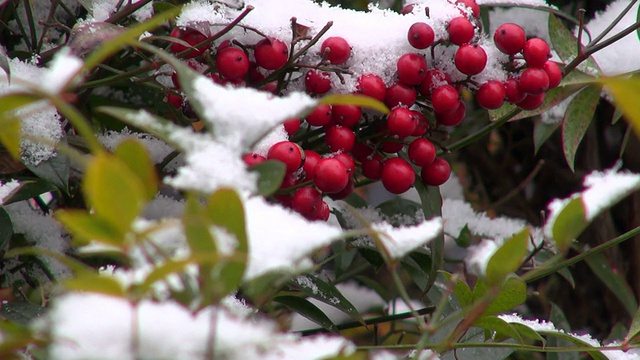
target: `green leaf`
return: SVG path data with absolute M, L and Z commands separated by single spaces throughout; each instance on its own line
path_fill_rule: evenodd
M 6 252 L 4 256 L 6 258 L 17 256 L 35 256 L 50 257 L 62 263 L 77 274 L 94 272 L 93 270 L 83 263 L 59 252 L 50 250 L 43 248 L 31 246 L 26 247 L 16 248 Z
M 426 221 L 442 215 L 442 198 L 439 187 L 427 186 L 420 181 L 416 181 L 415 186 L 420 198 L 422 210 Z M 444 266 L 444 233 L 443 232 L 428 244 L 431 254 L 432 267 L 429 273 L 429 282 L 425 292 L 434 284 L 438 271 L 442 270 Z
M 94 273 L 84 272 L 86 273 L 79 274 L 74 277 L 62 280 L 61 283 L 66 289 L 74 291 L 83 291 L 119 297 L 125 297 L 125 292 L 123 286 L 115 278 L 103 276 Z
M 291 296 L 279 296 L 273 300 L 284 305 L 292 310 L 317 324 L 331 332 L 337 333 L 338 330 L 334 323 L 316 306 L 307 300 L 299 297 Z
M 209 254 L 213 256 L 217 256 L 217 251 L 216 244 L 209 229 L 213 223 L 210 217 L 208 217 L 194 194 L 189 194 L 186 199 L 182 220 L 189 249 L 192 254 Z
M 62 209 L 55 212 L 56 219 L 61 222 L 66 229 L 73 235 L 73 242 L 75 246 L 85 245 L 93 240 L 109 246 L 122 247 L 125 240 L 125 233 L 121 231 L 118 227 L 102 218 L 93 215 L 83 210 L 66 209 Z
M 624 275 L 614 270 L 611 264 L 602 253 L 596 253 L 584 259 L 588 266 L 603 283 L 616 297 L 622 304 L 629 315 L 633 317 L 638 307 L 638 305 L 636 298 L 630 286 L 626 280 Z
M 459 278 L 457 278 L 453 288 L 453 292 L 457 299 L 461 307 L 464 308 L 471 305 L 473 301 L 473 294 L 469 286 L 466 282 Z M 441 271 L 447 282 L 452 282 L 452 274 L 447 272 Z
M 539 119 L 534 120 L 534 129 L 533 133 L 534 143 L 534 154 L 537 154 L 542 145 L 546 142 L 557 129 L 561 126 L 562 122 L 560 121 L 556 123 L 546 123 Z
M 528 251 L 528 245 L 530 236 L 529 229 L 526 228 L 505 241 L 501 247 L 492 255 L 488 262 L 486 272 L 486 280 L 489 285 L 497 285 L 502 283 L 508 275 L 516 271 L 520 266 Z
M 467 248 L 471 245 L 472 235 L 467 225 L 468 224 L 465 224 L 456 238 L 455 241 L 458 246 L 463 248 Z
M 553 331 L 549 331 L 541 330 L 537 332 L 542 335 L 550 337 L 554 337 L 565 340 L 573 344 L 577 345 L 581 347 L 593 347 L 592 345 L 569 334 Z M 607 360 L 608 358 L 599 351 L 594 349 L 586 352 L 595 360 Z
M 511 276 L 506 279 L 497 292 L 491 299 L 490 303 L 484 311 L 482 315 L 489 315 L 496 314 L 511 310 L 526 301 L 527 295 L 526 283 L 523 280 L 516 276 Z M 487 283 L 480 279 L 479 279 L 474 288 L 473 293 L 474 302 L 486 296 L 490 290 Z
M 588 224 L 586 220 L 584 205 L 580 196 L 571 200 L 564 206 L 555 219 L 552 229 L 552 235 L 557 247 L 563 252 L 566 252 L 571 246 L 573 242 L 586 227 Z
M 624 340 L 625 343 L 629 342 L 640 335 L 640 309 L 639 307 L 636 311 L 631 324 L 629 328 L 628 332 Z
M 232 255 L 226 256 L 218 248 L 221 261 L 216 264 L 215 276 L 212 277 L 209 287 L 213 294 L 219 299 L 236 290 L 240 285 L 242 281 L 246 267 L 247 259 L 249 250 L 245 222 L 244 206 L 238 194 L 233 189 L 220 189 L 209 197 L 206 209 L 206 214 L 211 220 L 212 224 L 223 228 L 230 234 L 234 236 L 235 244 L 235 248 Z
M 295 279 L 292 283 L 293 286 L 300 289 L 305 295 L 323 302 L 340 310 L 355 320 L 361 322 L 364 326 L 364 321 L 355 306 L 345 298 L 339 290 L 332 284 L 326 282 L 312 275 L 301 275 Z
M 129 138 L 122 141 L 115 150 L 114 154 L 135 174 L 144 186 L 146 196 L 146 200 L 150 200 L 154 198 L 158 190 L 158 186 L 159 182 L 157 173 L 152 160 L 146 148 L 138 141 L 131 138 Z
M 40 195 L 48 192 L 52 192 L 58 190 L 52 184 L 46 181 L 36 178 L 29 179 L 19 179 L 20 185 L 10 194 L 5 199 L 3 205 L 6 205 L 17 202 L 34 198 Z
M 32 321 L 40 317 L 46 313 L 46 308 L 28 302 L 12 301 L 10 302 L 2 302 L 0 305 L 0 316 L 21 325 L 28 325 Z
M 553 48 L 564 62 L 571 62 L 578 54 L 578 50 L 577 48 L 578 40 L 571 31 L 567 29 L 561 21 L 554 14 L 550 13 L 548 20 L 548 29 L 550 38 Z M 599 73 L 601 72 L 597 64 L 590 56 L 583 64 L 591 71 Z
M 7 149 L 9 153 L 14 159 L 19 160 L 20 158 L 21 123 L 20 119 L 14 115 L 4 113 L 0 119 L 0 127 L 3 131 L 0 131 L 0 142 Z
M 87 167 L 83 183 L 83 188 L 86 199 L 95 212 L 95 214 L 118 228 L 121 233 L 129 232 L 132 221 L 141 213 L 146 202 L 146 191 L 143 184 L 135 173 L 120 159 L 105 153 L 100 153 L 93 158 Z
M 269 196 L 273 194 L 278 190 L 279 190 L 286 173 L 286 167 L 283 162 L 275 160 L 267 160 L 251 167 L 249 169 L 258 173 L 259 175 L 257 186 L 258 186 L 258 194 L 264 196 Z
M 579 92 L 576 96 L 570 103 L 564 116 L 562 129 L 563 143 L 563 148 L 566 161 L 572 171 L 574 171 L 574 161 L 577 149 L 593 118 L 595 110 L 600 98 L 600 88 L 595 86 L 589 86 Z
M 531 339 L 542 342 L 543 344 L 546 342 L 544 338 L 537 332 L 531 328 L 523 324 L 517 323 L 510 323 L 513 328 L 517 331 L 522 338 L 526 338 Z
M 637 106 L 640 102 L 640 77 L 633 77 L 628 79 L 619 77 L 606 78 L 602 77 L 600 80 L 609 90 L 613 97 L 616 104 L 621 110 L 625 116 L 625 117 L 631 124 L 637 136 L 640 137 L 640 107 Z
M 4 55 L 0 55 L 0 69 L 4 70 L 5 74 L 6 72 L 7 81 L 10 85 L 11 79 L 11 70 L 8 56 Z
M 388 114 L 390 111 L 388 107 L 383 103 L 379 101 L 368 96 L 361 95 L 355 94 L 330 94 L 332 95 L 327 95 L 321 98 L 318 105 L 326 104 L 335 105 L 341 104 L 350 105 L 355 105 L 376 110 L 384 114 Z
M 3 253 L 9 243 L 10 240 L 13 235 L 13 225 L 10 217 L 4 208 L 0 207 L 0 254 Z
M 68 194 L 69 194 L 69 185 L 70 159 L 64 152 L 57 152 L 57 155 L 42 162 L 36 166 L 27 164 L 28 169 L 41 179 L 46 180 L 54 185 L 59 189 Z M 66 145 L 67 141 L 66 137 L 60 140 L 61 144 Z
M 522 338 L 520 334 L 512 325 L 501 319 L 497 317 L 491 316 L 484 316 L 475 321 L 473 325 L 484 329 L 496 332 L 496 338 L 511 338 L 515 339 L 518 343 L 523 344 Z

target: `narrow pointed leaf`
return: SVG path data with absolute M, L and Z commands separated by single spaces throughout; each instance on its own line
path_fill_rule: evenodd
M 56 211 L 55 216 L 73 236 L 73 242 L 76 246 L 88 244 L 91 240 L 110 246 L 121 247 L 125 240 L 125 233 L 120 231 L 118 227 L 102 218 L 92 215 L 86 211 L 82 210 L 65 209 Z
M 636 136 L 640 137 L 640 107 L 637 105 L 640 104 L 640 77 L 633 77 L 628 79 L 617 77 L 612 78 L 602 78 L 601 81 L 609 90 L 613 97 L 615 102 L 630 123 L 636 134 Z
M 61 283 L 66 289 L 74 291 L 82 291 L 114 296 L 123 297 L 125 294 L 123 286 L 114 278 L 103 276 L 93 273 L 83 273 L 85 274 L 75 276 L 64 280 Z
M 459 278 L 457 278 L 453 288 L 454 295 L 456 296 L 461 307 L 464 308 L 472 304 L 473 300 L 473 294 L 469 286 L 466 282 Z M 442 273 L 448 283 L 452 281 L 452 274 L 444 271 L 440 273 Z
M 501 313 L 512 309 L 525 302 L 527 297 L 527 291 L 526 284 L 523 280 L 516 276 L 509 276 L 504 282 L 495 296 L 491 300 L 489 304 L 482 314 L 485 315 L 491 315 Z M 487 283 L 479 279 L 474 288 L 473 293 L 474 301 L 477 301 L 489 293 L 490 289 Z
M 550 38 L 553 48 L 564 62 L 568 62 L 572 60 L 577 56 L 578 52 L 577 46 L 578 40 L 574 35 L 555 15 L 550 13 L 548 20 L 548 29 Z M 590 72 L 600 73 L 601 72 L 597 64 L 591 56 L 584 62 L 584 66 Z
M 640 335 L 640 308 L 638 308 L 635 313 L 627 334 L 625 338 L 625 342 L 628 342 L 632 340 Z
M 514 272 L 519 268 L 527 253 L 530 234 L 528 228 L 526 228 L 505 241 L 501 247 L 497 250 L 489 260 L 486 271 L 486 278 L 489 285 L 494 285 L 501 284 L 508 275 Z
M 493 316 L 486 316 L 481 318 L 474 322 L 474 326 L 476 326 L 488 330 L 496 332 L 496 337 L 504 338 L 505 337 L 515 339 L 518 343 L 523 344 L 522 338 L 520 334 L 512 325 L 505 321 L 497 317 Z
M 624 275 L 619 272 L 614 271 L 612 265 L 602 253 L 596 253 L 586 258 L 585 260 L 588 266 L 603 283 L 617 298 L 630 316 L 634 316 L 638 305 L 636 298 L 629 284 L 626 280 Z
M 4 251 L 9 243 L 10 240 L 13 235 L 13 225 L 10 217 L 4 208 L 0 207 L 0 253 Z
M 339 290 L 332 284 L 326 282 L 312 275 L 302 275 L 293 280 L 292 284 L 308 296 L 316 299 L 334 307 L 342 311 L 355 320 L 364 323 L 362 318 L 355 306 L 345 298 Z
M 424 214 L 425 220 L 429 220 L 435 217 L 442 215 L 442 198 L 439 187 L 427 186 L 420 181 L 416 181 L 415 186 L 420 198 L 422 210 Z M 429 273 L 429 281 L 427 286 L 425 292 L 429 290 L 436 280 L 437 272 L 443 269 L 444 263 L 444 233 L 443 232 L 428 244 L 428 246 L 431 252 L 431 269 Z
M 36 166 L 32 165 L 27 165 L 28 169 L 40 178 L 48 181 L 64 192 L 69 194 L 70 159 L 64 152 L 57 152 L 57 155 L 42 162 Z M 66 137 L 59 141 L 59 144 L 66 145 L 67 141 Z
M 351 105 L 355 105 L 376 110 L 384 114 L 388 114 L 390 111 L 388 107 L 381 102 L 368 96 L 361 95 L 355 94 L 333 94 L 331 95 L 327 95 L 321 98 L 319 104 L 342 105 L 342 104 Z
M 600 87 L 588 86 L 577 94 L 570 103 L 565 114 L 562 127 L 563 147 L 565 158 L 571 170 L 574 171 L 574 163 L 575 157 L 578 147 L 582 140 L 593 118 L 594 113 L 600 97 Z
M 153 162 L 146 148 L 138 141 L 134 139 L 124 139 L 115 150 L 115 155 L 126 164 L 131 171 L 135 173 L 144 186 L 147 201 L 153 199 L 157 193 L 159 181 Z
M 335 333 L 339 332 L 334 323 L 315 305 L 305 299 L 293 296 L 279 296 L 273 300 L 282 304 L 306 318 L 316 323 L 327 330 Z
M 540 149 L 545 142 L 550 138 L 557 129 L 561 126 L 562 122 L 560 121 L 556 123 L 546 123 L 541 120 L 535 120 L 534 123 L 534 129 L 533 133 L 534 143 L 534 153 L 537 154 Z

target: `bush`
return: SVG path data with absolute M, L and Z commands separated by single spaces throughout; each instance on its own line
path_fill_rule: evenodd
M 603 232 L 602 219 L 616 219 L 611 209 L 640 188 L 640 176 L 622 166 L 626 145 L 636 142 L 630 125 L 618 121 L 622 116 L 632 124 L 640 123 L 635 58 L 638 42 L 632 7 L 617 3 L 588 23 L 540 1 L 501 3 L 501 8 L 469 0 L 441 0 L 408 4 L 397 11 L 370 6 L 366 12 L 301 1 L 196 1 L 181 5 L 159 1 L 32 4 L 18 1 L 3 4 L 0 95 L 1 186 L 0 199 L 1 298 L 0 353 L 5 358 L 60 359 L 396 359 L 594 358 L 639 359 L 637 301 L 625 274 L 611 264 L 611 251 L 640 232 L 632 221 L 620 222 L 596 244 L 589 243 L 590 233 Z M 571 296 L 554 296 L 563 287 L 585 294 L 594 288 L 593 275 L 600 279 L 595 291 L 609 291 L 605 300 L 619 308 L 603 326 L 578 317 L 584 307 L 571 305 Z M 602 140 L 618 152 L 600 162 L 584 162 L 581 150 L 596 125 L 609 137 Z M 599 114 L 618 105 L 611 124 Z M 533 17 L 545 19 L 547 29 L 536 29 Z M 551 188 L 540 178 L 555 171 Z M 590 275 L 574 271 L 584 260 Z M 602 307 L 599 298 L 580 299 Z M 618 57 L 622 45 L 630 61 Z

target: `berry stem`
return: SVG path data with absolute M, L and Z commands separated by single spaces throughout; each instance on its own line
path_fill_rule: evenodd
M 150 2 L 152 0 L 142 0 L 135 3 L 130 3 L 122 9 L 118 11 L 109 17 L 105 22 L 115 24 L 120 22 L 128 16 Z M 122 2 L 121 0 L 120 6 Z M 119 6 L 115 7 L 118 8 Z
M 588 47 L 593 46 L 603 39 L 607 35 L 624 17 L 631 9 L 638 0 L 631 0 L 628 5 L 598 36 L 591 40 L 591 42 L 587 45 Z
M 581 8 L 581 9 L 578 10 L 579 14 L 579 26 L 577 40 L 577 52 L 578 56 L 582 56 L 584 53 L 584 47 L 582 44 L 582 37 L 584 26 L 584 20 L 585 10 Z

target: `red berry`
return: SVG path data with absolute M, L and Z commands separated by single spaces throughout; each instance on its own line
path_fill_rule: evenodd
M 415 179 L 415 172 L 409 163 L 405 160 L 401 158 L 396 157 L 394 158 L 390 158 L 385 161 L 382 166 L 381 181 L 386 190 L 395 194 L 400 194 L 405 192 L 413 186 Z
M 426 97 L 430 97 L 432 93 L 433 89 L 442 85 L 448 84 L 452 83 L 449 74 L 438 68 L 428 69 L 424 79 L 420 85 L 419 92 Z
M 325 201 L 321 201 L 321 206 L 318 211 L 314 215 L 315 220 L 326 221 L 329 219 L 330 215 L 330 210 L 327 203 Z
M 431 186 L 439 186 L 445 183 L 449 179 L 451 172 L 450 165 L 445 159 L 441 158 L 436 158 L 432 163 L 428 165 L 423 167 L 421 171 L 421 177 L 424 183 Z
M 509 78 L 504 84 L 506 92 L 506 100 L 512 103 L 516 103 L 522 101 L 526 97 L 526 93 L 521 89 L 519 84 L 519 80 L 513 78 Z
M 414 53 L 408 53 L 401 56 L 397 63 L 397 74 L 400 81 L 401 82 L 407 85 L 416 85 L 422 82 L 426 74 L 427 67 L 426 60 L 421 55 Z
M 472 15 L 476 18 L 480 18 L 480 9 L 478 5 L 475 0 L 456 0 L 456 3 L 464 5 L 472 11 Z
M 380 150 L 385 153 L 394 154 L 402 150 L 404 146 L 404 144 L 402 141 L 398 141 L 397 137 L 392 141 L 390 140 L 381 142 Z
M 433 91 L 431 98 L 432 105 L 435 112 L 442 114 L 447 114 L 452 112 L 457 109 L 460 100 L 458 91 L 454 87 L 450 85 L 441 85 Z
M 357 88 L 357 93 L 371 97 L 380 101 L 384 101 L 386 93 L 386 86 L 383 80 L 378 76 L 374 74 L 365 74 L 358 77 Z
M 315 126 L 323 126 L 328 125 L 332 118 L 332 110 L 331 105 L 324 104 L 316 107 L 305 119 L 310 125 Z
M 525 60 L 530 67 L 538 68 L 542 68 L 551 56 L 550 49 L 548 44 L 545 40 L 538 38 L 533 38 L 526 41 L 526 42 L 523 48 L 523 55 Z
M 326 57 L 332 64 L 337 65 L 342 64 L 346 62 L 350 56 L 351 49 L 348 43 L 344 38 L 340 37 L 329 37 L 322 43 L 321 48 L 321 53 L 323 54 L 327 53 Z
M 167 96 L 167 102 L 173 107 L 177 109 L 181 109 L 182 108 L 183 100 L 182 96 L 174 94 L 175 93 L 168 93 Z
M 253 84 L 258 84 L 262 82 L 266 77 L 263 73 L 260 72 L 256 63 L 254 62 L 249 62 L 248 81 Z
M 278 160 L 282 162 L 286 165 L 286 173 L 292 173 L 298 169 L 302 164 L 302 153 L 299 146 L 295 143 L 288 141 L 282 141 L 270 146 L 272 147 L 268 150 L 267 159 L 274 159 Z
M 272 81 L 263 85 L 261 89 L 266 92 L 272 93 L 273 94 L 277 94 L 278 90 L 278 82 L 276 81 Z
M 544 96 L 545 94 L 543 91 L 543 93 L 535 95 L 529 94 L 527 94 L 525 98 L 519 102 L 516 103 L 517 106 L 524 110 L 532 110 L 536 109 L 541 106 L 544 100 Z
M 207 38 L 205 35 L 194 29 L 187 29 L 183 31 L 178 28 L 174 28 L 171 33 L 170 36 L 184 41 L 192 47 L 188 47 L 178 43 L 172 43 L 170 49 L 172 53 L 176 54 L 182 52 L 186 50 L 192 50 L 184 55 L 184 58 L 193 58 L 202 55 L 211 45 L 206 45 L 202 47 L 198 48 L 192 48 L 196 45 L 206 40 Z
M 395 106 L 402 105 L 410 107 L 414 104 L 417 96 L 417 91 L 413 88 L 399 82 L 392 85 L 387 89 L 385 97 L 384 102 L 389 108 L 394 108 Z
M 436 113 L 435 116 L 437 122 L 442 125 L 447 126 L 456 126 L 460 124 L 464 120 L 466 113 L 466 106 L 464 101 L 460 100 L 457 108 L 453 112 L 446 114 L 442 114 Z
M 314 184 L 322 191 L 328 193 L 336 193 L 342 190 L 347 186 L 349 179 L 349 174 L 345 165 L 340 160 L 333 158 L 325 158 L 320 160 L 314 169 L 315 173 L 314 180 Z
M 337 125 L 333 125 L 326 128 L 325 132 L 325 142 L 330 150 L 333 152 L 340 151 L 349 152 L 353 147 L 355 143 L 355 133 L 349 128 Z
M 562 72 L 557 63 L 552 61 L 547 61 L 543 67 L 544 70 L 547 74 L 549 78 L 549 89 L 557 87 L 560 83 L 562 79 Z
M 521 75 L 519 81 L 519 86 L 521 90 L 528 94 L 537 95 L 542 93 L 546 91 L 549 87 L 549 78 L 547 74 L 543 69 L 537 68 L 529 68 L 524 71 Z
M 255 45 L 254 52 L 256 63 L 261 67 L 268 70 L 275 70 L 280 68 L 285 65 L 288 59 L 289 53 L 287 45 L 283 42 L 277 39 L 264 38 Z
M 362 114 L 362 111 L 360 107 L 355 105 L 333 105 L 332 112 L 332 119 L 336 124 L 350 128 L 353 128 L 359 121 Z
M 369 179 L 374 180 L 379 180 L 382 175 L 382 157 L 376 153 L 372 158 L 362 161 L 362 174 Z
M 455 52 L 454 62 L 457 69 L 464 74 L 469 75 L 475 75 L 480 73 L 485 68 L 487 61 L 487 56 L 485 50 L 481 47 L 475 44 L 464 44 Z
M 410 135 L 418 137 L 422 136 L 426 133 L 429 128 L 429 125 L 425 117 L 421 112 L 414 110 L 412 112 L 413 117 L 416 119 L 416 128 L 412 134 Z
M 242 158 L 243 162 L 248 166 L 253 166 L 261 163 L 265 161 L 267 159 L 263 156 L 255 153 L 246 153 Z
M 516 24 L 510 23 L 504 23 L 497 28 L 494 34 L 494 42 L 497 48 L 502 52 L 509 55 L 514 55 L 522 50 L 526 41 L 526 34 L 523 28 Z
M 303 170 L 306 176 L 305 179 L 310 181 L 315 175 L 315 167 L 322 158 L 317 152 L 310 150 L 305 150 L 305 161 L 303 165 Z
M 476 93 L 476 100 L 480 106 L 486 109 L 496 109 L 502 106 L 504 102 L 506 96 L 506 92 L 505 87 L 501 81 L 492 80 L 487 82 L 480 86 Z
M 342 152 L 337 154 L 332 157 L 336 159 L 337 159 L 343 163 L 347 169 L 347 171 L 351 176 L 355 170 L 355 163 L 352 157 L 350 156 L 346 153 Z
M 225 79 L 232 80 L 240 79 L 245 77 L 249 69 L 249 61 L 247 56 L 244 51 L 236 47 L 229 47 L 217 54 L 215 62 L 218 71 Z
M 331 83 L 330 74 L 327 72 L 322 72 L 314 70 L 310 70 L 306 73 L 305 80 L 305 85 L 308 92 L 312 94 L 323 94 L 327 92 L 331 89 Z
M 448 26 L 449 40 L 452 43 L 456 45 L 461 45 L 470 42 L 473 38 L 475 31 L 473 24 L 468 20 L 464 17 L 458 17 L 451 20 Z
M 292 118 L 285 121 L 283 123 L 284 128 L 288 135 L 291 136 L 295 134 L 300 128 L 300 119 L 296 118 Z
M 292 198 L 291 207 L 293 210 L 299 213 L 309 220 L 313 220 L 313 216 L 318 210 L 321 206 L 322 200 L 322 195 L 319 191 L 314 188 L 309 186 L 310 187 L 302 187 L 296 190 Z
M 409 44 L 417 49 L 425 49 L 432 45 L 434 41 L 435 35 L 434 31 L 431 26 L 426 23 L 422 22 L 417 22 L 410 27 L 407 35 Z
M 373 153 L 373 149 L 366 144 L 364 143 L 356 143 L 353 148 L 351 152 L 351 153 L 355 159 L 361 162 L 365 160 Z
M 425 166 L 433 162 L 436 156 L 436 148 L 432 142 L 424 138 L 417 138 L 408 145 L 407 153 L 409 158 L 415 165 L 420 166 Z
M 354 182 L 353 177 L 350 177 L 348 182 L 344 189 L 338 192 L 331 194 L 329 194 L 329 197 L 334 200 L 339 200 L 347 198 L 353 191 L 354 189 Z
M 389 130 L 392 135 L 396 135 L 400 138 L 404 138 L 408 136 L 412 135 L 416 128 L 417 124 L 416 118 L 413 116 L 413 112 L 408 108 L 399 106 L 392 109 L 387 119 L 387 126 Z

